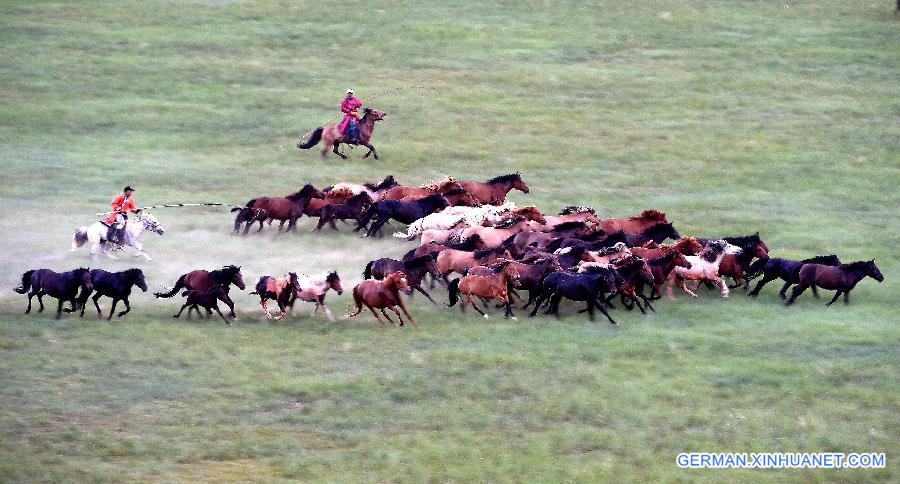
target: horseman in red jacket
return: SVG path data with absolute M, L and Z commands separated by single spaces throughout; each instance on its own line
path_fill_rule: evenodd
M 134 188 L 126 186 L 123 191 L 112 199 L 111 203 L 112 213 L 103 221 L 110 227 L 107 236 L 108 241 L 114 243 L 121 243 L 122 237 L 127 217 L 127 212 L 134 211 L 136 207 L 133 197 Z
M 341 102 L 340 106 L 341 112 L 345 115 L 339 126 L 339 131 L 345 135 L 348 143 L 358 143 L 360 135 L 359 123 L 360 119 L 356 111 L 362 107 L 362 103 L 359 99 L 355 97 L 352 89 L 347 89 L 345 98 Z

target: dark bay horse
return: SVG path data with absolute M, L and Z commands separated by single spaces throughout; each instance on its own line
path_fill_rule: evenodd
M 868 276 L 880 282 L 885 279 L 873 260 L 867 261 L 858 261 L 837 266 L 829 266 L 817 264 L 804 264 L 800 271 L 798 285 L 794 288 L 791 296 L 786 305 L 793 304 L 797 297 L 805 291 L 808 287 L 817 286 L 823 289 L 836 290 L 835 296 L 826 305 L 831 306 L 843 293 L 845 304 L 849 303 L 849 293 L 859 281 Z
M 240 220 L 247 221 L 243 234 L 247 233 L 254 222 L 259 222 L 258 232 L 262 230 L 264 220 L 280 220 L 279 233 L 287 220 L 288 224 L 287 231 L 295 230 L 297 220 L 303 213 L 307 205 L 312 198 L 321 198 L 325 196 L 311 184 L 307 184 L 298 191 L 282 198 L 262 197 L 250 200 L 238 214 L 235 223 L 235 232 L 239 228 Z M 255 212 L 257 216 L 247 215 L 246 211 Z M 259 214 L 264 211 L 265 217 Z
M 111 320 L 117 304 L 121 300 L 126 308 L 116 316 L 120 318 L 131 311 L 129 299 L 133 285 L 145 292 L 148 290 L 142 270 L 137 268 L 133 268 L 124 271 L 112 273 L 101 269 L 94 269 L 90 271 L 94 294 L 92 299 L 97 311 L 97 317 L 102 318 L 102 311 L 98 302 L 101 297 L 105 296 L 113 299 L 107 320 Z M 81 309 L 80 317 L 84 315 L 87 299 L 92 292 L 85 290 L 79 298 Z
M 505 202 L 505 197 L 510 190 L 516 189 L 525 193 L 529 193 L 529 188 L 526 183 L 522 180 L 520 173 L 517 172 L 512 174 L 504 175 L 496 177 L 485 182 L 469 181 L 460 181 L 459 184 L 482 204 L 501 205 Z
M 245 290 L 245 284 L 242 277 L 239 266 L 229 265 L 221 269 L 210 271 L 199 269 L 182 275 L 176 282 L 175 286 L 167 293 L 155 293 L 154 296 L 158 298 L 169 298 L 174 296 L 179 290 L 184 289 L 205 292 L 209 291 L 214 285 L 222 285 L 224 289 L 224 296 L 222 300 L 229 307 L 230 315 L 233 319 L 237 319 L 234 309 L 234 303 L 228 295 L 230 285 L 233 284 L 241 290 Z
M 375 122 L 383 120 L 388 113 L 370 108 L 365 108 L 360 123 L 360 130 L 359 143 L 348 143 L 345 137 L 340 131 L 337 125 L 332 125 L 320 126 L 312 133 L 310 138 L 304 143 L 298 143 L 297 147 L 304 150 L 312 148 L 321 141 L 323 142 L 322 157 L 326 158 L 329 150 L 345 160 L 349 158 L 337 149 L 341 143 L 354 145 L 358 144 L 367 147 L 369 151 L 362 158 L 366 158 L 371 154 L 376 160 L 379 159 L 376 151 L 374 147 L 370 142 L 372 134 L 374 130 Z
M 379 232 L 381 228 L 388 220 L 393 219 L 405 224 L 409 224 L 425 216 L 448 207 L 449 203 L 443 195 L 434 194 L 415 201 L 387 200 L 373 203 L 362 217 L 355 231 L 363 230 L 371 219 L 372 223 L 365 236 L 372 236 Z
M 202 307 L 207 310 L 207 319 L 214 309 L 228 326 L 232 324 L 224 317 L 217 304 L 219 300 L 225 301 L 229 300 L 227 292 L 227 287 L 220 284 L 215 284 L 206 291 L 190 290 L 182 292 L 182 296 L 186 296 L 186 300 L 178 313 L 173 316 L 179 318 L 184 309 L 188 309 L 187 319 L 191 319 L 191 311 L 196 310 L 199 316 L 203 316 L 199 308 Z
M 594 321 L 594 308 L 599 309 L 613 325 L 617 324 L 611 317 L 606 309 L 604 294 L 616 295 L 617 287 L 622 280 L 621 276 L 612 268 L 596 266 L 584 267 L 584 272 L 576 273 L 565 271 L 552 272 L 545 276 L 537 289 L 538 294 L 534 302 L 534 306 L 530 316 L 534 317 L 544 302 L 549 300 L 549 307 L 546 313 L 552 313 L 559 317 L 559 304 L 562 298 L 578 301 L 586 302 L 590 320 Z
M 74 312 L 77 307 L 78 292 L 80 288 L 84 291 L 89 291 L 93 289 L 89 268 L 80 268 L 68 272 L 60 273 L 47 269 L 29 270 L 22 275 L 21 285 L 13 290 L 20 294 L 28 293 L 28 304 L 25 314 L 31 313 L 32 305 L 32 297 L 37 296 L 39 303 L 39 313 L 45 309 L 41 298 L 45 295 L 58 299 L 58 306 L 55 318 L 60 320 L 64 302 L 71 302 L 71 308 L 67 308 L 65 312 Z
M 314 231 L 320 231 L 323 226 L 328 222 L 333 230 L 338 230 L 335 221 L 340 220 L 345 221 L 351 219 L 356 220 L 358 223 L 364 211 L 372 202 L 371 198 L 366 192 L 362 192 L 347 199 L 344 203 L 338 204 L 328 204 L 322 207 L 319 214 L 319 221 Z
M 747 279 L 748 283 L 762 274 L 763 278 L 748 295 L 756 297 L 760 291 L 767 283 L 779 278 L 786 282 L 779 292 L 780 299 L 786 299 L 786 292 L 790 286 L 799 282 L 800 269 L 803 265 L 812 263 L 821 265 L 836 266 L 842 264 L 837 255 L 825 255 L 801 260 L 795 260 L 779 258 L 761 258 L 751 264 L 747 272 Z M 818 297 L 816 287 L 812 286 L 814 296 Z
M 435 255 L 431 254 L 427 254 L 422 256 L 408 259 L 409 260 L 397 260 L 389 258 L 382 258 L 368 263 L 362 275 L 366 279 L 374 278 L 379 280 L 383 279 L 389 274 L 395 272 L 402 272 L 406 274 L 409 287 L 420 292 L 432 303 L 436 303 L 428 293 L 423 289 L 421 285 L 425 275 L 430 274 L 434 277 L 438 277 L 435 259 Z
M 640 246 L 648 242 L 660 243 L 668 238 L 675 240 L 682 238 L 671 222 L 660 222 L 652 225 L 636 233 L 626 233 L 626 242 L 629 247 L 633 247 Z

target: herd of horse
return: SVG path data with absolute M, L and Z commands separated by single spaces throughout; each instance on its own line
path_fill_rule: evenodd
M 512 189 L 528 194 L 530 190 L 519 172 L 481 182 L 445 177 L 419 186 L 401 185 L 391 176 L 368 184 L 340 183 L 320 189 L 308 184 L 285 197 L 257 197 L 236 209 L 233 231 L 245 235 L 258 223 L 257 233 L 274 221 L 280 222 L 276 233 L 295 230 L 301 216 L 318 218 L 314 231 L 327 225 L 338 231 L 337 221 L 356 223 L 354 230 L 368 237 L 382 236 L 383 227 L 392 222 L 406 225 L 406 230 L 392 234 L 396 238 L 420 243 L 398 259 L 386 257 L 368 262 L 362 272 L 364 280 L 352 289 L 353 318 L 368 308 L 379 323 L 416 324 L 401 296 L 417 291 L 438 305 L 429 292 L 439 285 L 448 287 L 447 306 L 472 307 L 486 319 L 492 302 L 512 319 L 519 303 L 534 316 L 541 310 L 558 316 L 563 299 L 583 303 L 591 321 L 598 310 L 613 324 L 617 324 L 608 311 L 617 304 L 646 313 L 663 294 L 673 300 L 675 286 L 696 299 L 700 286 L 718 290 L 724 299 L 736 288 L 750 289 L 751 282 L 760 279 L 748 295 L 755 297 L 770 281 L 783 280 L 779 294 L 788 306 L 809 288 L 817 298 L 817 288 L 836 291 L 828 306 L 842 296 L 847 304 L 849 292 L 866 276 L 881 282 L 884 278 L 873 260 L 844 263 L 834 254 L 797 260 L 770 257 L 767 245 L 758 234 L 710 238 L 681 235 L 663 211 L 648 209 L 634 216 L 601 218 L 591 206 L 568 206 L 556 213 L 545 213 L 533 205 L 519 206 L 505 199 Z M 111 297 L 110 319 L 119 300 L 126 305 L 119 318 L 130 311 L 129 295 L 133 286 L 148 290 L 140 268 L 115 273 L 81 268 L 63 274 L 47 269 L 27 271 L 15 291 L 28 296 L 28 313 L 36 296 L 42 311 L 44 294 L 58 299 L 57 319 L 65 312 L 84 311 L 90 294 L 100 317 L 99 297 Z M 343 293 L 339 276 L 333 271 L 314 279 L 291 271 L 282 277 L 261 276 L 254 291 L 267 318 L 280 319 L 293 310 L 296 300 L 315 303 L 314 317 L 321 307 L 331 321 L 335 319 L 324 301 L 327 290 Z M 159 298 L 171 298 L 180 292 L 185 299 L 175 318 L 186 309 L 211 316 L 215 310 L 228 324 L 217 303 L 225 303 L 233 320 L 237 318 L 229 291 L 232 284 L 242 291 L 246 288 L 238 265 L 209 271 L 198 269 L 182 275 L 168 292 L 154 294 Z M 279 306 L 277 317 L 268 307 L 269 300 Z

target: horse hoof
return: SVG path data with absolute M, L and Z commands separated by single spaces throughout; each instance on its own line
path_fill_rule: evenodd
M 518 319 L 517 317 L 513 316 L 509 318 L 510 320 L 517 321 Z
M 483 317 L 483 318 L 488 319 L 489 319 L 489 315 L 488 314 L 484 314 Z

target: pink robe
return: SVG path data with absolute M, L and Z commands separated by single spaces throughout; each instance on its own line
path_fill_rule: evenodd
M 339 132 L 343 134 L 351 118 L 358 122 L 360 119 L 355 111 L 362 106 L 362 102 L 357 97 L 352 96 L 349 98 L 344 98 L 341 102 L 340 106 L 341 112 L 345 115 L 340 124 L 339 125 Z

